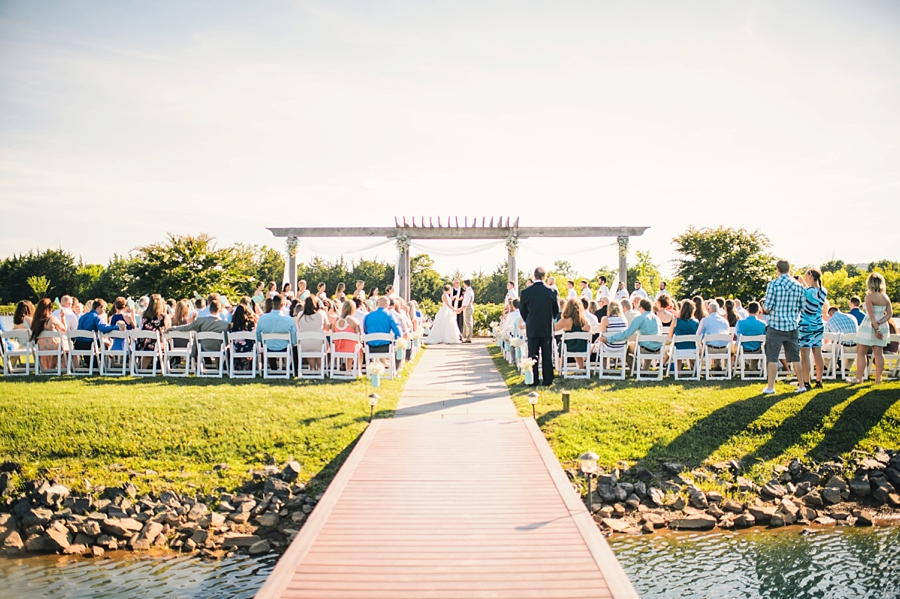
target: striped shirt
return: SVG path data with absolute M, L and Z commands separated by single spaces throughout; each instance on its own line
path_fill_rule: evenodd
M 838 311 L 836 311 L 825 324 L 825 331 L 835 333 L 852 333 L 854 334 L 858 332 L 858 324 L 855 318 L 848 314 Z
M 783 274 L 768 284 L 763 304 L 764 309 L 768 312 L 767 324 L 769 328 L 781 331 L 792 331 L 797 329 L 803 302 L 804 288 L 787 274 Z

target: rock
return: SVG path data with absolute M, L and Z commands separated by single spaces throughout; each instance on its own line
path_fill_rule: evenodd
M 677 518 L 669 522 L 669 527 L 674 530 L 709 530 L 715 527 L 717 519 L 709 515 L 700 513 L 681 518 Z
M 664 494 L 661 489 L 655 487 L 651 487 L 648 492 L 649 499 L 654 505 L 661 506 L 664 504 Z M 886 502 L 886 495 L 885 500 Z
M 803 482 L 798 484 L 795 489 L 793 493 L 796 497 L 801 497 L 807 494 L 810 490 L 811 486 L 809 482 Z
M 797 515 L 800 510 L 800 506 L 789 499 L 785 497 L 782 501 L 779 509 L 784 513 L 789 514 L 793 516 Z
M 894 487 L 883 478 L 879 478 L 872 482 L 875 486 L 872 492 L 874 499 L 881 503 L 887 503 Z
M 61 552 L 65 555 L 80 555 L 84 553 L 88 549 L 85 545 L 73 543 L 67 547 Z
M 819 524 L 828 526 L 836 524 L 836 520 L 828 516 L 820 515 L 813 521 Z
M 738 515 L 734 519 L 734 526 L 737 528 L 747 528 L 755 525 L 756 521 L 755 517 L 749 513 L 743 513 Z
M 654 527 L 651 524 L 647 523 L 643 523 L 640 529 L 641 533 L 646 534 L 651 534 L 655 531 Z
M 625 501 L 627 507 L 631 508 L 633 510 L 638 510 L 641 504 L 640 500 L 636 494 L 632 493 Z
M 49 487 L 42 492 L 41 499 L 44 504 L 52 506 L 61 504 L 65 498 L 69 496 L 69 489 L 63 485 L 56 484 Z
M 303 522 L 307 516 L 304 512 L 294 512 L 291 516 L 291 521 L 295 523 Z M 612 514 L 612 509 L 613 508 L 609 507 L 609 512 L 608 516 Z
M 91 547 L 91 551 L 90 555 L 94 557 L 101 557 L 105 554 L 105 550 L 101 547 L 96 545 Z
M 274 527 L 278 525 L 280 519 L 277 513 L 267 512 L 257 517 L 257 521 L 260 526 L 269 528 Z
M 624 505 L 625 504 L 617 503 L 612 506 L 613 508 L 613 515 L 616 517 L 624 517 L 626 514 L 626 509 Z
M 7 555 L 14 555 L 20 553 L 24 550 L 25 545 L 18 531 L 13 530 L 7 534 L 2 544 L 4 550 Z
M 849 490 L 855 495 L 859 497 L 865 497 L 870 493 L 871 489 L 869 481 L 867 476 L 863 475 L 852 478 L 849 482 Z
M 743 504 L 732 499 L 729 499 L 721 506 L 724 511 L 729 512 L 736 514 L 741 514 L 744 510 Z
M 207 505 L 203 503 L 198 502 L 189 510 L 186 516 L 188 520 L 193 521 L 197 521 L 206 516 L 209 512 Z
M 22 519 L 22 525 L 28 527 L 36 524 L 41 525 L 48 525 L 54 515 L 49 509 L 43 508 L 34 508 L 25 513 Z
M 139 538 L 131 543 L 131 546 L 134 551 L 148 551 L 151 547 L 151 542 L 147 539 Z
M 820 491 L 815 490 L 810 492 L 803 496 L 803 501 L 807 506 L 812 507 L 820 507 L 824 505 L 822 497 L 819 492 Z
M 250 519 L 250 514 L 247 512 L 233 512 L 228 515 L 228 519 L 238 524 L 246 524 Z
M 706 496 L 703 492 L 698 489 L 694 489 L 690 493 L 689 501 L 692 506 L 698 509 L 705 509 L 709 507 L 709 504 Z
M 223 526 L 225 522 L 225 516 L 221 514 L 217 513 L 212 513 L 209 518 L 210 520 L 210 526 L 217 528 Z
M 778 478 L 779 482 L 783 484 L 791 482 L 792 478 L 792 476 L 789 472 L 785 471 L 780 474 Z
M 266 553 L 270 550 L 270 544 L 268 540 L 260 540 L 249 547 L 248 551 L 250 555 L 256 555 Z
M 780 498 L 787 494 L 787 490 L 778 481 L 772 480 L 762 487 L 761 493 L 772 498 Z
M 667 462 L 663 464 L 663 468 L 668 472 L 673 475 L 678 474 L 684 471 L 685 467 L 683 464 L 675 462 Z
M 726 513 L 716 504 L 714 503 L 709 506 L 707 510 L 706 510 L 708 514 L 714 517 L 719 518 L 723 517 Z
M 30 552 L 42 552 L 47 550 L 44 534 L 34 534 L 27 537 L 24 543 L 25 549 Z
M 643 481 L 639 481 L 634 484 L 634 492 L 638 497 L 643 498 L 647 496 L 647 485 Z
M 768 506 L 748 506 L 748 510 L 758 524 L 763 525 L 769 524 L 772 517 L 776 515 L 776 511 L 774 507 Z
M 643 515 L 643 523 L 648 524 L 654 528 L 660 528 L 664 527 L 666 523 L 665 518 L 658 514 L 651 512 L 649 512 Z
M 900 466 L 893 466 L 884 470 L 884 474 L 888 481 L 900 492 Z
M 288 461 L 285 466 L 281 473 L 281 477 L 283 481 L 290 483 L 297 479 L 301 471 L 301 466 L 299 462 L 295 461 Z
M 196 530 L 189 539 L 196 545 L 204 545 L 209 538 L 209 533 L 204 530 Z
M 809 483 L 810 487 L 817 487 L 820 483 L 822 477 L 818 474 L 811 472 L 807 472 L 799 475 L 793 478 L 793 482 L 799 485 L 804 482 Z
M 63 551 L 71 545 L 71 540 L 69 531 L 62 523 L 57 521 L 46 530 L 45 535 L 45 546 L 47 550 L 54 551 Z
M 81 523 L 77 527 L 78 531 L 88 536 L 95 537 L 101 533 L 101 528 L 100 523 L 92 519 L 88 519 Z
M 626 521 L 621 519 L 613 518 L 602 518 L 602 523 L 614 532 L 623 532 L 632 526 Z
M 832 510 L 828 513 L 831 517 L 838 521 L 843 521 L 848 519 L 851 515 L 849 511 L 843 510 Z
M 159 523 L 150 521 L 146 523 L 141 531 L 141 538 L 146 540 L 151 543 L 162 533 L 164 526 Z
M 803 507 L 798 514 L 804 519 L 808 521 L 813 521 L 818 516 L 818 512 L 814 509 L 807 507 Z
M 725 496 L 718 491 L 713 490 L 706 493 L 706 497 L 709 503 L 720 504 L 725 501 Z
M 820 491 L 821 496 L 825 503 L 834 504 L 841 502 L 841 489 L 834 487 L 826 487 Z
M 900 508 L 900 494 L 896 493 L 888 493 L 888 499 L 887 503 L 891 506 L 895 508 Z
M 0 472 L 0 495 L 4 495 L 13 490 L 11 483 L 12 477 L 10 473 L 6 472 Z
M 619 502 L 623 502 L 628 498 L 628 494 L 623 486 L 617 485 L 614 490 L 615 496 L 615 500 Z
M 781 527 L 785 526 L 785 520 L 782 514 L 776 514 L 771 517 L 769 522 L 769 526 L 773 528 L 777 527 Z
M 667 481 L 662 481 L 659 486 L 665 492 L 678 494 L 681 490 L 681 486 L 673 482 Z
M 794 458 L 790 463 L 788 467 L 788 472 L 793 476 L 791 477 L 798 475 L 802 469 L 802 465 L 798 459 Z
M 872 510 L 855 510 L 853 513 L 856 518 L 855 525 L 859 527 L 872 526 L 874 522 L 875 514 Z
M 755 491 L 757 487 L 753 482 L 746 478 L 742 477 L 738 477 L 736 483 L 737 487 L 740 492 L 748 492 Z
M 195 551 L 197 547 L 197 543 L 190 538 L 184 542 L 182 546 L 182 550 L 187 552 L 191 552 Z
M 222 544 L 223 547 L 249 547 L 260 540 L 261 540 L 259 536 L 237 533 L 227 533 L 224 537 Z
M 120 537 L 127 537 L 143 529 L 143 524 L 136 520 L 129 518 L 118 519 L 112 518 L 108 518 L 102 523 L 101 527 L 102 531 L 108 534 Z
M 675 511 L 680 511 L 684 509 L 686 505 L 684 498 L 678 495 L 674 500 L 664 506 L 669 509 Z
M 270 477 L 266 479 L 264 487 L 264 493 L 272 493 L 281 498 L 290 498 L 292 494 L 290 488 L 289 484 L 279 478 L 274 477 Z

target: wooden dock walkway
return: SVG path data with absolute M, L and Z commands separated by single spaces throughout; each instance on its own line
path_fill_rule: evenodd
M 373 421 L 311 515 L 258 594 L 256 599 L 339 599 L 574 598 L 607 597 L 637 599 L 635 591 L 565 475 L 534 420 L 518 418 L 503 379 L 496 370 L 483 344 L 431 347 L 425 352 L 406 386 L 394 419 Z

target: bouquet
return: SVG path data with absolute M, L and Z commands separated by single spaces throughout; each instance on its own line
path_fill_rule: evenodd
M 409 347 L 409 343 L 407 339 L 403 338 L 398 338 L 395 342 L 395 347 L 398 351 L 400 350 L 405 351 Z
M 383 375 L 386 369 L 384 365 L 381 361 L 371 361 L 367 366 L 366 371 L 368 375 L 373 376 L 378 376 Z
M 525 339 L 524 339 L 520 337 L 515 337 L 511 340 L 510 345 L 515 348 L 520 348 L 524 347 L 526 343 Z
M 519 367 L 520 371 L 524 373 L 531 371 L 537 361 L 533 358 L 529 357 L 525 357 L 519 361 Z

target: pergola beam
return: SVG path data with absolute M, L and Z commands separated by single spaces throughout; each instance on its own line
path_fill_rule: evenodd
M 600 227 L 584 226 L 562 227 L 553 226 L 539 227 L 487 226 L 483 227 L 465 226 L 421 227 L 402 226 L 398 227 L 302 227 L 268 228 L 275 237 L 322 238 L 338 237 L 375 238 L 393 238 L 404 236 L 410 239 L 506 239 L 513 235 L 519 238 L 557 238 L 626 237 L 641 236 L 648 227 Z

